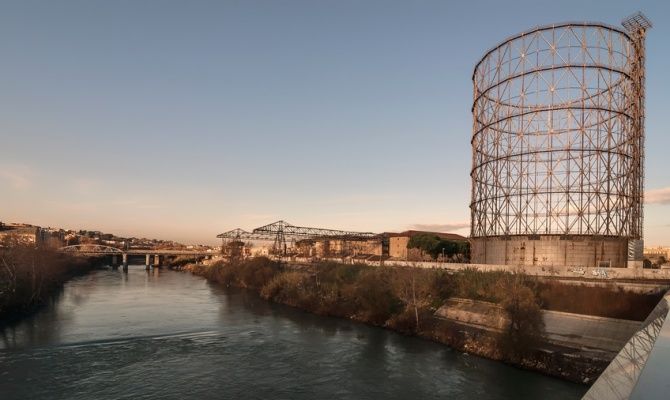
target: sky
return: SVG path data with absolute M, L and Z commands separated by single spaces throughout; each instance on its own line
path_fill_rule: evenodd
M 120 235 L 177 240 L 188 243 L 216 243 L 216 234 L 235 228 L 249 229 L 282 219 L 295 225 L 375 232 L 426 229 L 468 234 L 470 197 L 472 69 L 485 52 L 505 38 L 538 25 L 568 21 L 600 21 L 614 25 L 639 9 L 655 23 L 647 38 L 647 77 L 645 245 L 670 245 L 670 170 L 667 156 L 670 143 L 666 122 L 670 90 L 670 1 L 465 1 L 206 1 L 36 1 L 0 1 L 0 220 L 74 229 L 100 230 Z

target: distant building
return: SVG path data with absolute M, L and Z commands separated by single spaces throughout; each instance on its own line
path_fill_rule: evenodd
M 40 227 L 26 224 L 9 223 L 11 224 L 4 224 L 0 225 L 0 244 L 6 240 L 14 240 L 20 244 L 33 245 L 39 245 L 41 242 L 41 238 Z
M 368 255 L 381 256 L 383 252 L 383 241 L 376 239 L 370 239 L 363 241 L 357 241 L 351 242 L 351 247 L 354 256 L 363 255 Z
M 257 247 L 245 247 L 245 254 L 246 254 L 248 250 L 248 254 L 246 255 L 250 255 L 255 257 L 260 256 L 266 256 L 266 257 L 270 255 L 270 247 L 264 246 L 259 246 Z
M 299 245 L 301 255 L 310 256 L 314 255 L 318 257 L 348 257 L 382 255 L 382 244 L 380 239 L 356 240 L 350 240 L 339 238 L 317 238 L 312 240 L 301 242 L 311 242 L 310 248 L 308 252 L 303 249 L 304 245 Z
M 54 228 L 49 227 L 39 229 L 40 241 L 44 246 L 52 248 L 59 248 L 65 245 L 66 241 L 65 242 L 66 232 L 62 229 Z
M 343 240 L 339 239 L 321 238 L 315 240 L 314 246 L 315 250 L 316 257 L 327 257 L 344 256 L 344 245 Z
M 335 257 L 352 257 L 357 258 L 378 257 L 417 261 L 430 260 L 430 256 L 417 249 L 408 249 L 410 238 L 419 234 L 432 234 L 444 239 L 460 242 L 465 242 L 469 240 L 461 235 L 449 233 L 409 230 L 401 233 L 389 232 L 381 234 L 374 238 L 363 240 L 356 240 L 334 237 L 321 237 L 300 240 L 295 243 L 294 250 L 299 256 L 308 257 L 316 256 L 320 258 Z

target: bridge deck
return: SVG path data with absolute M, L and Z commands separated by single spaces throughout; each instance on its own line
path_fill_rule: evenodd
M 66 252 L 70 254 L 101 255 L 120 255 L 124 254 L 129 255 L 141 255 L 143 256 L 148 255 L 171 256 L 215 256 L 221 254 L 216 252 L 184 250 L 154 249 L 134 249 L 130 250 L 114 249 L 84 249 L 70 250 L 61 250 L 62 252 Z
M 220 254 L 216 252 L 197 251 L 181 250 L 149 249 L 144 250 L 138 249 L 123 251 L 127 254 L 132 255 L 144 255 L 148 254 L 153 255 L 183 255 L 206 256 L 211 256 Z

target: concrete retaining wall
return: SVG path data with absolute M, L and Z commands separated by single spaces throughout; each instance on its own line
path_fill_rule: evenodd
M 568 347 L 603 351 L 614 354 L 620 350 L 641 325 L 639 321 L 633 321 L 561 312 L 542 310 L 545 325 L 546 337 L 549 342 Z M 436 311 L 435 315 L 454 322 L 494 331 L 501 331 L 506 325 L 508 320 L 503 309 L 499 306 L 492 303 L 462 299 L 450 299 L 440 308 Z
M 520 236 L 475 238 L 471 239 L 471 258 L 474 263 L 528 266 L 541 266 L 548 267 L 556 265 L 561 265 L 583 267 L 597 267 L 604 263 L 611 267 L 618 267 L 622 268 L 627 266 L 628 239 L 622 238 L 583 236 L 566 237 L 558 235 L 541 235 L 533 238 L 529 236 Z
M 545 277 L 590 279 L 595 280 L 627 279 L 634 280 L 670 280 L 670 269 L 613 268 L 581 267 L 558 266 L 546 267 L 539 266 L 535 267 L 529 266 L 484 264 L 460 263 L 451 263 L 389 260 L 385 260 L 381 265 L 388 266 L 409 267 L 454 270 L 474 269 L 482 271 L 505 271 Z M 379 266 L 381 262 L 377 261 L 354 260 L 349 258 L 329 258 L 322 260 L 346 263 L 360 263 L 372 266 Z M 310 263 L 312 259 L 296 257 L 292 257 L 290 261 L 305 263 Z

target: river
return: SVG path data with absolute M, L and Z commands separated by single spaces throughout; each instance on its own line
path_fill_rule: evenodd
M 100 270 L 70 281 L 50 305 L 17 324 L 0 328 L 0 395 L 1 399 L 219 399 L 224 398 L 279 399 L 557 399 L 579 398 L 588 388 L 461 353 L 442 345 L 345 320 L 316 316 L 285 306 L 266 302 L 249 291 L 223 288 L 192 275 L 163 269 L 146 272 L 143 266 L 131 266 L 127 275 L 119 270 Z

